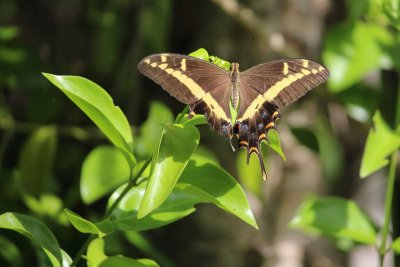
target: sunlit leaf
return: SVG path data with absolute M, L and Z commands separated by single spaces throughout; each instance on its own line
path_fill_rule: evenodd
M 107 256 L 104 252 L 104 239 L 100 238 L 95 238 L 97 239 L 92 240 L 89 245 L 87 249 L 86 259 L 88 264 L 88 267 L 96 267 L 100 266 L 101 262 L 103 262 L 106 258 L 107 260 Z
M 52 171 L 57 145 L 57 133 L 55 127 L 51 126 L 44 126 L 34 131 L 24 145 L 21 151 L 19 162 L 19 176 L 25 193 L 38 197 L 47 189 L 48 181 Z
M 129 191 L 112 214 L 111 219 L 116 229 L 127 231 L 141 231 L 156 228 L 173 222 L 187 216 L 195 211 L 195 204 L 202 203 L 212 203 L 234 215 L 256 228 L 257 226 L 244 193 L 237 181 L 219 166 L 212 162 L 212 159 L 200 156 L 196 156 L 194 160 L 190 160 L 178 182 L 169 196 L 159 207 L 144 217 L 139 219 L 137 215 L 140 200 L 142 199 L 146 186 L 146 182 L 143 182 Z M 109 207 L 115 201 L 125 187 L 123 186 L 113 194 L 108 205 Z
M 323 57 L 325 63 L 331 74 L 328 82 L 328 86 L 333 92 L 338 92 L 346 89 L 358 82 L 368 73 L 375 69 L 382 67 L 387 67 L 391 65 L 390 58 L 384 51 L 383 47 L 392 45 L 394 41 L 393 36 L 384 28 L 377 24 L 362 22 L 360 19 L 355 22 L 348 22 L 331 27 L 326 39 Z
M 373 245 L 376 241 L 376 233 L 368 218 L 366 216 L 354 201 L 333 197 L 327 197 L 323 198 L 313 198 L 303 202 L 296 215 L 290 223 L 290 226 L 308 232 L 321 234 L 332 237 L 348 239 L 356 242 Z
M 266 141 L 262 142 L 279 154 L 283 160 L 286 160 L 286 157 L 282 149 L 280 139 L 277 131 L 273 129 L 272 129 L 268 131 L 267 136 L 268 142 Z
M 258 227 L 244 192 L 239 183 L 228 173 L 219 166 L 208 160 L 199 160 L 193 161 L 191 160 L 185 169 L 179 181 L 179 185 L 189 185 L 193 188 L 188 187 L 187 190 L 192 190 L 198 194 L 203 194 L 203 202 L 210 202 L 232 214 L 238 217 L 258 230 Z
M 158 148 L 153 156 L 151 174 L 145 195 L 143 197 L 138 214 L 139 218 L 143 217 L 163 203 L 168 197 L 195 149 L 199 142 L 199 131 L 193 126 L 189 126 L 177 124 L 173 124 L 165 127 L 160 143 Z
M 360 169 L 360 177 L 364 178 L 365 177 L 382 168 L 387 165 L 389 161 L 387 158 L 388 156 L 399 148 L 400 144 L 400 135 L 395 133 L 386 123 L 378 110 L 373 117 L 374 127 L 370 131 L 366 143 Z
M 207 50 L 203 48 L 200 48 L 195 51 L 189 54 L 189 56 L 190 56 L 201 59 L 206 61 L 210 61 L 210 58 L 208 53 Z
M 86 204 L 92 203 L 114 190 L 120 185 L 128 181 L 130 173 L 130 168 L 120 150 L 114 147 L 108 146 L 99 146 L 92 150 L 84 160 L 81 173 L 80 186 L 81 197 Z
M 153 261 L 148 259 L 137 260 L 130 258 L 122 256 L 110 256 L 99 265 L 101 267 L 128 267 L 126 266 L 133 267 L 159 267 L 159 265 Z
M 400 237 L 399 237 L 395 239 L 392 244 L 392 248 L 396 254 L 400 254 Z
M 89 233 L 97 235 L 100 237 L 104 237 L 104 236 L 113 232 L 114 230 L 112 224 L 109 220 L 106 220 L 102 222 L 97 224 L 93 223 L 88 220 L 83 218 L 77 214 L 70 210 L 66 209 L 65 210 L 65 211 L 69 220 L 74 227 L 79 231 L 83 233 Z
M 252 155 L 249 160 L 249 164 L 247 164 L 247 151 L 244 149 L 240 149 L 237 154 L 237 158 L 236 163 L 238 173 L 238 177 L 240 181 L 248 191 L 252 192 L 255 196 L 261 196 L 263 185 L 262 174 L 261 172 L 259 160 L 256 155 Z
M 11 212 L 7 212 L 0 215 L 0 228 L 12 230 L 17 232 L 25 236 L 38 245 L 42 249 L 48 257 L 53 266 L 59 267 L 62 266 L 62 257 L 61 250 L 57 241 L 55 237 L 51 231 L 47 227 L 47 226 L 40 221 L 34 218 L 29 216 Z
M 113 100 L 105 90 L 90 80 L 77 76 L 61 76 L 44 73 L 43 75 L 63 92 L 92 120 L 114 145 L 122 150 L 132 169 L 135 164 L 135 159 L 132 152 L 133 150 L 133 144 L 130 126 L 125 116 L 119 107 L 114 105 Z
M 135 150 L 140 156 L 145 157 L 149 156 L 153 153 L 155 144 L 157 144 L 160 139 L 164 126 L 173 123 L 173 115 L 169 108 L 162 104 L 158 102 L 151 102 L 149 113 L 147 119 L 140 128 L 140 134 L 137 141 L 135 145 Z

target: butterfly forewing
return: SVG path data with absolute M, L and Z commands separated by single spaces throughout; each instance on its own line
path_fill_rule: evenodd
M 229 108 L 230 91 L 232 84 L 229 73 L 218 66 L 202 60 L 188 56 L 176 54 L 157 54 L 148 56 L 141 60 L 138 66 L 140 72 L 153 80 L 171 95 L 180 101 L 190 106 L 191 114 L 204 114 L 212 128 L 217 132 L 226 136 L 229 136 L 230 115 Z

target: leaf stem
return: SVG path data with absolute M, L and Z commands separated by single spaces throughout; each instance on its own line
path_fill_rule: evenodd
M 128 183 L 127 185 L 122 192 L 107 211 L 103 219 L 104 220 L 109 218 L 120 202 L 124 197 L 136 183 L 137 179 L 141 176 L 151 162 L 152 160 L 152 156 L 150 156 L 136 174 L 135 176 L 130 178 Z M 76 265 L 79 261 L 86 250 L 91 241 L 96 238 L 96 234 L 92 234 L 88 236 L 88 237 L 82 245 L 78 252 L 75 256 L 72 263 L 71 262 L 70 267 L 76 266 Z M 130 176 L 132 176 L 132 170 Z
M 382 231 L 382 236 L 380 245 L 379 249 L 380 261 L 380 266 L 383 266 L 383 260 L 387 250 L 386 248 L 386 244 L 389 232 L 391 217 L 392 206 L 393 200 L 393 196 L 394 188 L 396 173 L 397 155 L 398 151 L 397 150 L 392 153 L 390 160 L 388 178 L 388 182 L 386 191 L 385 208 L 385 212 L 384 223 Z M 399 84 L 399 88 L 397 92 L 396 112 L 395 115 L 395 130 L 400 122 L 400 82 Z M 399 76 L 400 78 L 400 73 Z

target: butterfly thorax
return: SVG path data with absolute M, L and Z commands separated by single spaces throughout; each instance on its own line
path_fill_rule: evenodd
M 231 65 L 231 69 L 230 76 L 232 84 L 232 89 L 230 97 L 231 101 L 231 104 L 234 109 L 237 110 L 239 103 L 239 64 L 237 63 L 232 63 Z

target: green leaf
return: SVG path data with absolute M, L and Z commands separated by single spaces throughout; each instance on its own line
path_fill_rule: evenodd
M 96 267 L 100 266 L 101 262 L 102 262 L 107 259 L 107 255 L 104 252 L 104 239 L 100 238 L 95 238 L 97 239 L 92 240 L 89 245 L 87 249 L 87 253 L 86 257 L 87 261 L 89 267 Z
M 59 267 L 62 266 L 62 257 L 61 250 L 57 241 L 55 237 L 51 231 L 43 223 L 36 219 L 32 217 L 16 213 L 8 212 L 0 215 L 0 228 L 12 230 L 17 232 L 25 236 L 31 240 L 39 246 L 45 253 L 48 257 L 53 266 Z
M 63 204 L 62 200 L 57 195 L 49 194 L 41 194 L 39 198 L 34 197 L 30 195 L 24 195 L 23 199 L 28 208 L 36 214 L 42 216 L 48 216 L 56 220 L 61 224 L 66 225 L 67 221 L 65 216 L 63 213 Z
M 15 266 L 22 266 L 22 260 L 23 258 L 19 249 L 15 244 L 8 239 L 3 236 L 0 236 L 0 257 L 8 263 L 8 266 L 13 266 L 12 263 Z
M 133 267 L 159 267 L 159 265 L 153 261 L 148 259 L 135 260 L 135 259 L 130 258 L 122 256 L 112 256 L 110 257 L 109 257 L 100 264 L 100 267 L 128 267 L 126 266 Z
M 51 126 L 46 126 L 40 128 L 33 132 L 24 145 L 21 152 L 19 160 L 19 176 L 21 180 L 24 192 L 31 195 L 38 197 L 47 189 L 48 181 L 52 171 L 54 158 L 55 158 L 57 143 L 57 133 L 55 127 Z
M 184 124 L 186 126 L 192 125 L 192 126 L 208 124 L 207 120 L 206 120 L 204 115 L 201 115 L 197 114 L 193 116 L 193 117 L 189 119 L 187 113 L 183 118 L 181 122 L 181 124 Z
M 189 162 L 172 192 L 164 203 L 149 214 L 142 218 L 138 219 L 137 214 L 140 200 L 142 199 L 146 186 L 146 182 L 143 182 L 137 186 L 131 189 L 112 214 L 111 219 L 115 228 L 124 231 L 141 231 L 160 227 L 173 222 L 187 216 L 196 210 L 194 206 L 199 203 L 212 203 L 240 218 L 257 229 L 257 226 L 244 193 L 240 186 L 233 177 L 213 162 L 211 158 L 205 157 L 200 155 L 196 155 Z M 118 197 L 124 188 L 124 185 L 111 196 L 108 206 L 110 206 Z
M 109 146 L 99 146 L 92 150 L 84 160 L 81 173 L 80 186 L 81 197 L 82 197 L 84 203 L 90 204 L 114 190 L 122 184 L 128 181 L 130 174 L 130 167 L 119 149 Z
M 169 224 L 190 214 L 195 211 L 194 204 L 199 202 L 198 196 L 184 191 L 179 188 L 175 187 L 167 200 L 163 202 L 163 204 L 149 214 L 144 217 L 139 219 L 137 215 L 138 214 L 139 206 L 145 192 L 147 182 L 142 182 L 137 186 L 133 187 L 126 195 L 123 200 L 119 203 L 117 208 L 112 214 L 110 218 L 116 230 L 127 231 L 140 231 L 157 228 Z M 108 205 L 109 208 L 115 201 L 124 189 L 126 185 L 120 187 L 110 198 Z
M 230 62 L 227 61 L 220 58 L 214 56 L 210 56 L 211 63 L 212 63 L 227 71 L 230 71 L 231 67 L 231 66 Z
M 247 164 L 247 151 L 243 148 L 238 151 L 236 163 L 238 175 L 238 177 L 246 189 L 251 192 L 255 195 L 261 197 L 262 189 L 264 185 L 263 183 L 259 160 L 256 155 L 251 155 L 249 160 L 249 164 Z
M 190 56 L 201 59 L 206 61 L 210 61 L 210 57 L 206 49 L 202 48 L 200 48 L 195 51 L 189 54 L 189 56 Z
M 70 210 L 66 209 L 65 210 L 65 211 L 69 220 L 74 227 L 79 231 L 83 233 L 88 233 L 98 235 L 100 238 L 113 232 L 114 230 L 111 221 L 109 220 L 102 221 L 101 223 L 95 224 L 83 218 L 77 214 Z
M 264 143 L 280 155 L 282 159 L 286 161 L 286 157 L 282 149 L 280 139 L 277 131 L 273 129 L 272 129 L 267 132 L 267 136 L 268 142 L 267 141 L 261 142 Z
M 87 261 L 89 267 L 99 267 L 97 266 L 106 267 L 119 267 L 117 266 L 126 267 L 160 267 L 157 263 L 149 259 L 140 259 L 136 260 L 131 258 L 129 258 L 122 256 L 112 256 L 108 257 L 104 252 L 104 239 L 98 238 L 95 239 L 89 244 L 87 252 Z
M 290 223 L 290 226 L 307 232 L 318 233 L 331 237 L 347 239 L 364 244 L 375 244 L 376 240 L 376 232 L 366 216 L 354 201 L 333 197 L 326 197 L 324 198 L 314 198 L 304 201 L 295 216 Z
M 78 76 L 61 76 L 43 73 L 44 76 L 64 93 L 88 116 L 114 145 L 122 150 L 131 168 L 133 168 L 135 164 L 135 159 L 133 153 L 133 145 L 131 129 L 128 121 L 119 107 L 114 105 L 113 100 L 105 90 L 96 84 L 89 80 Z
M 160 143 L 158 148 L 153 156 L 151 174 L 147 188 L 140 205 L 138 217 L 142 218 L 162 204 L 168 197 L 195 149 L 198 145 L 200 136 L 198 130 L 193 126 L 189 126 L 177 124 L 173 124 L 165 127 Z
M 337 25 L 331 28 L 327 35 L 323 58 L 326 65 L 330 72 L 330 77 L 328 81 L 328 86 L 333 92 L 338 92 L 346 89 L 358 82 L 368 73 L 375 69 L 382 67 L 387 67 L 392 64 L 390 57 L 382 48 L 392 46 L 394 42 L 393 35 L 379 24 L 367 23 L 358 20 L 355 22 L 349 22 Z
M 259 229 L 253 215 L 245 194 L 239 183 L 228 173 L 219 166 L 209 160 L 191 160 L 183 172 L 178 184 L 182 186 L 191 186 L 186 188 L 186 190 L 192 190 L 201 197 L 201 202 L 210 202 L 236 216 L 255 228 Z
M 400 254 L 400 237 L 397 238 L 393 241 L 392 246 L 391 246 L 394 251 L 396 254 Z
M 174 120 L 173 115 L 169 108 L 162 104 L 158 102 L 151 102 L 149 114 L 147 119 L 140 128 L 140 135 L 136 143 L 135 149 L 136 153 L 142 157 L 147 157 L 153 153 L 155 144 L 157 144 L 161 137 L 162 131 L 165 125 L 171 124 Z
M 378 110 L 373 117 L 374 127 L 370 131 L 368 135 L 361 164 L 360 173 L 360 177 L 364 178 L 369 175 L 387 165 L 389 161 L 388 161 L 387 157 L 392 153 L 398 149 L 400 145 L 400 135 L 395 133 L 386 123 Z

